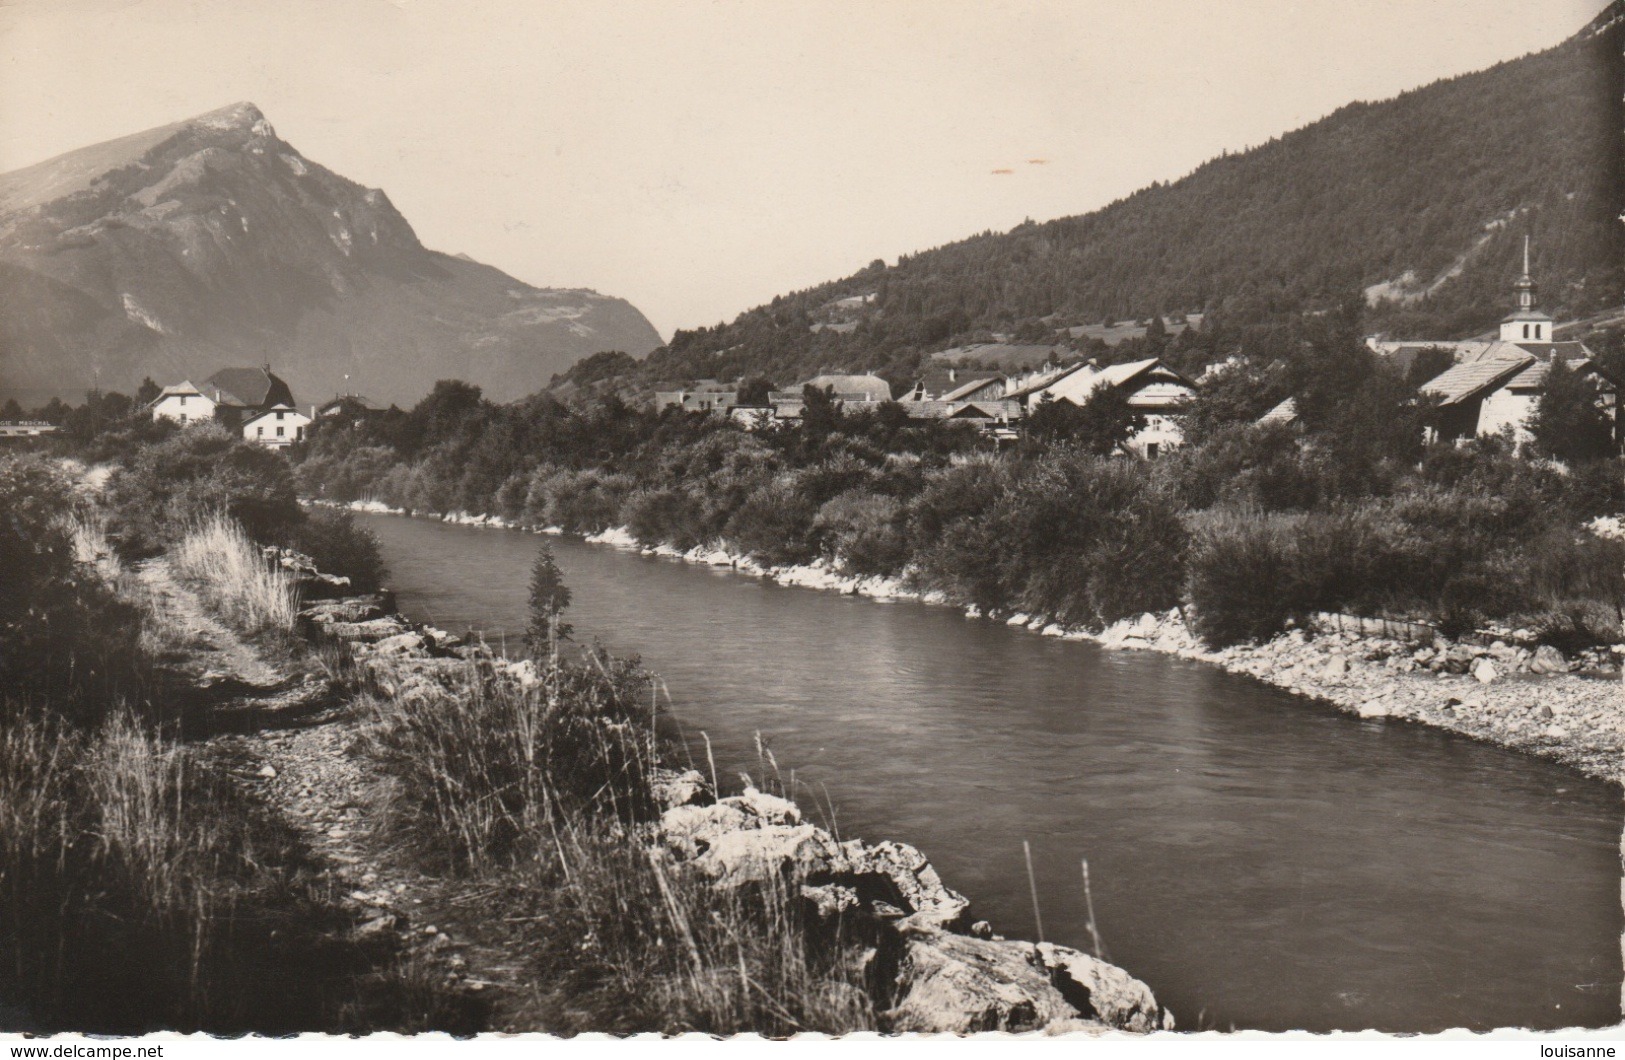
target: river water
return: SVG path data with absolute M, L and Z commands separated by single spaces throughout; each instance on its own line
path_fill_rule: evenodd
M 705 770 L 701 731 L 709 736 L 720 773 L 759 772 L 758 732 L 808 805 L 829 803 L 840 834 L 915 844 L 998 931 L 1027 939 L 1037 934 L 1021 845 L 1031 842 L 1045 936 L 1089 949 L 1080 859 L 1088 858 L 1096 919 L 1110 958 L 1147 982 L 1185 1028 L 1438 1030 L 1448 1028 L 1603 1026 L 1621 1012 L 1620 794 L 1553 765 L 1417 726 L 1357 720 L 1208 665 L 1147 653 L 1113 653 L 966 618 L 954 609 L 844 597 L 560 538 L 548 538 L 573 594 L 576 639 L 641 657 L 669 686 L 674 715 Z M 529 567 L 543 538 L 390 516 L 363 516 L 380 538 L 403 612 L 455 632 L 482 629 L 495 642 L 524 628 Z

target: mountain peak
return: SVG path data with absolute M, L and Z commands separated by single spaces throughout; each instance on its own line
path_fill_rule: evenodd
M 440 378 L 459 375 L 501 401 L 531 393 L 582 356 L 610 348 L 641 354 L 659 345 L 660 337 L 635 307 L 574 291 L 534 289 L 490 267 L 428 251 L 382 189 L 364 187 L 305 157 L 278 137 L 257 105 L 244 101 L 106 143 L 91 145 L 9 174 L 0 174 L 0 280 L 13 297 L 0 302 L 0 400 L 11 391 L 37 401 L 51 392 L 69 397 L 93 385 L 132 391 L 141 378 L 200 377 L 224 364 L 275 361 L 297 393 L 314 396 L 357 385 L 378 399 L 411 403 Z
M 252 102 L 243 101 L 213 110 L 197 116 L 184 123 L 219 130 L 238 130 L 263 135 L 274 135 L 262 111 Z

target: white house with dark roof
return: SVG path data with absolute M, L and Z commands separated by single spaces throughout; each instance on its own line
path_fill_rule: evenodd
M 288 414 L 301 418 L 299 437 L 311 418 L 297 412 L 295 402 L 287 383 L 265 367 L 224 368 L 209 376 L 201 386 L 186 381 L 164 388 L 149 407 L 155 420 L 170 419 L 185 426 L 205 422 L 219 422 L 228 430 L 241 431 L 244 437 L 271 445 L 291 444 L 293 421 Z M 283 416 L 279 422 L 285 433 L 280 436 L 267 432 L 262 436 L 248 427 L 249 423 L 261 419 L 265 413 L 280 410 Z M 276 437 L 287 437 L 291 441 L 277 442 Z

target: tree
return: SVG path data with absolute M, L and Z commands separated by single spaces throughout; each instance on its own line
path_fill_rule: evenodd
M 1417 352 L 1406 373 L 1406 382 L 1412 389 L 1418 389 L 1440 375 L 1454 364 L 1454 352 L 1447 347 L 1429 346 Z
M 744 379 L 740 382 L 737 394 L 737 401 L 739 405 L 754 406 L 766 406 L 769 402 L 769 397 L 774 388 L 773 381 L 763 376 L 758 375 Z
M 1167 329 L 1162 315 L 1160 311 L 1153 315 L 1149 323 L 1145 337 L 1146 346 L 1154 353 L 1159 353 L 1167 341 Z
M 1593 377 L 1587 372 L 1569 367 L 1555 357 L 1549 366 L 1544 388 L 1528 425 L 1535 450 L 1544 455 L 1572 464 L 1607 458 L 1617 452 L 1612 421 L 1599 404 L 1599 393 Z
M 142 381 L 137 391 L 135 400 L 138 406 L 145 407 L 155 401 L 162 392 L 160 386 L 148 375 Z
M 1129 404 L 1129 395 L 1119 387 L 1103 386 L 1098 388 L 1080 405 L 1065 399 L 1043 402 L 1027 419 L 1029 434 L 1048 441 L 1076 443 L 1095 455 L 1107 455 L 1118 449 L 1146 425 L 1146 417 Z
M 559 640 L 570 639 L 573 629 L 569 624 L 562 622 L 561 616 L 571 603 L 571 592 L 564 583 L 562 574 L 550 545 L 543 541 L 533 564 L 530 585 L 530 617 L 525 638 L 534 658 L 547 660 L 556 665 Z

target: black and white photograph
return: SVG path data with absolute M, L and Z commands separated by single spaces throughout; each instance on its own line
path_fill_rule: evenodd
M 1623 1042 L 1625 905 L 1625 0 L 0 0 L 0 1045 L 9 1056 L 195 1059 L 245 1049 L 484 1051 L 517 1034 L 544 1047 L 726 1048 L 743 1036 L 906 1049 L 976 1035 L 1148 1050 L 1290 1039 L 1319 1050 L 1356 1032 L 1367 1051 L 1516 1038 L 1524 1055 L 1604 1056 Z

